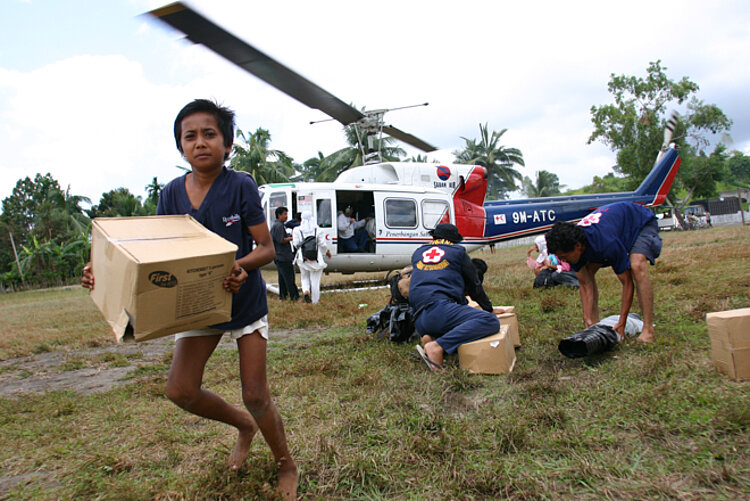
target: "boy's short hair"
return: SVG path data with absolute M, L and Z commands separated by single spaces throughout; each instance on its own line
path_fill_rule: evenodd
M 289 212 L 287 208 L 283 206 L 280 206 L 275 209 L 275 217 L 278 219 L 279 216 L 285 212 Z
M 575 243 L 587 244 L 587 239 L 583 228 L 571 222 L 557 222 L 552 227 L 545 235 L 547 246 L 548 254 L 556 254 L 559 252 L 569 252 L 575 249 Z
M 178 152 L 183 153 L 181 142 L 181 136 L 182 128 L 181 123 L 184 118 L 193 114 L 201 112 L 206 112 L 215 116 L 219 128 L 224 138 L 224 146 L 229 147 L 233 144 L 235 123 L 235 112 L 227 107 L 219 105 L 211 100 L 203 99 L 196 99 L 183 107 L 178 114 L 174 123 L 174 135 Z M 230 158 L 227 153 L 224 160 Z

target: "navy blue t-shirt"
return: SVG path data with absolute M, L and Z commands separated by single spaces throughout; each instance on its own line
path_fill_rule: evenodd
M 436 240 L 429 244 L 419 247 L 412 255 L 412 272 L 409 291 L 409 302 L 417 310 L 438 301 L 447 301 L 467 305 L 466 292 L 473 299 L 486 311 L 492 311 L 492 304 L 485 292 L 478 277 L 475 269 L 464 247 L 445 240 Z
M 259 192 L 256 182 L 249 174 L 224 168 L 212 185 L 198 210 L 193 208 L 185 189 L 186 175 L 174 179 L 162 189 L 157 208 L 157 215 L 190 215 L 211 231 L 237 245 L 236 260 L 246 255 L 252 250 L 253 241 L 248 227 L 265 222 L 265 216 L 261 205 Z M 247 280 L 233 296 L 232 305 L 232 316 L 231 321 L 211 326 L 217 329 L 228 330 L 241 328 L 254 322 L 268 313 L 265 284 L 259 270 L 250 270 Z
M 612 266 L 614 273 L 619 274 L 625 272 L 630 266 L 629 254 L 638 236 L 643 228 L 650 220 L 655 219 L 655 215 L 648 209 L 640 205 L 630 202 L 616 202 L 598 208 L 588 215 L 577 224 L 583 228 L 586 235 L 588 243 L 578 263 L 571 267 L 577 272 L 588 262 L 599 263 L 605 266 Z

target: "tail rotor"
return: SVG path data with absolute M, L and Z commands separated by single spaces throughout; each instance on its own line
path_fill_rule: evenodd
M 670 117 L 667 121 L 664 131 L 664 139 L 655 163 L 655 165 L 659 163 L 665 152 L 669 149 L 679 117 L 678 113 L 675 111 L 673 111 Z

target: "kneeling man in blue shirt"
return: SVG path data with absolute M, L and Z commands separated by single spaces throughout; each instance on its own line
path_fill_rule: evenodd
M 434 371 L 442 371 L 444 354 L 454 354 L 460 345 L 497 333 L 500 325 L 495 313 L 502 313 L 502 308 L 494 308 L 484 289 L 475 267 L 463 246 L 457 244 L 464 239 L 454 224 L 442 223 L 430 232 L 434 240 L 418 248 L 412 255 L 412 271 L 408 299 L 415 311 L 415 328 L 422 336 L 423 348 L 417 345 L 417 351 L 430 369 Z M 481 310 L 467 305 L 466 293 L 481 306 Z

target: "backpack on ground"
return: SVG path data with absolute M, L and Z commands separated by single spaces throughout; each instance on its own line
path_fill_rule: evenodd
M 579 287 L 579 282 L 576 273 L 572 271 L 568 271 L 558 272 L 548 268 L 546 268 L 541 270 L 536 276 L 533 284 L 533 288 L 549 288 L 561 285 L 564 285 L 572 287 Z
M 393 342 L 401 343 L 407 341 L 415 334 L 414 321 L 414 312 L 408 301 L 408 284 L 411 274 L 411 269 L 405 269 L 390 278 L 388 282 L 391 293 L 391 297 L 387 305 L 377 313 L 368 318 L 366 333 L 371 334 L 378 334 L 378 340 L 386 336 Z
M 300 246 L 300 251 L 303 258 L 309 261 L 317 261 L 318 255 L 316 229 L 314 235 L 306 236 Z

